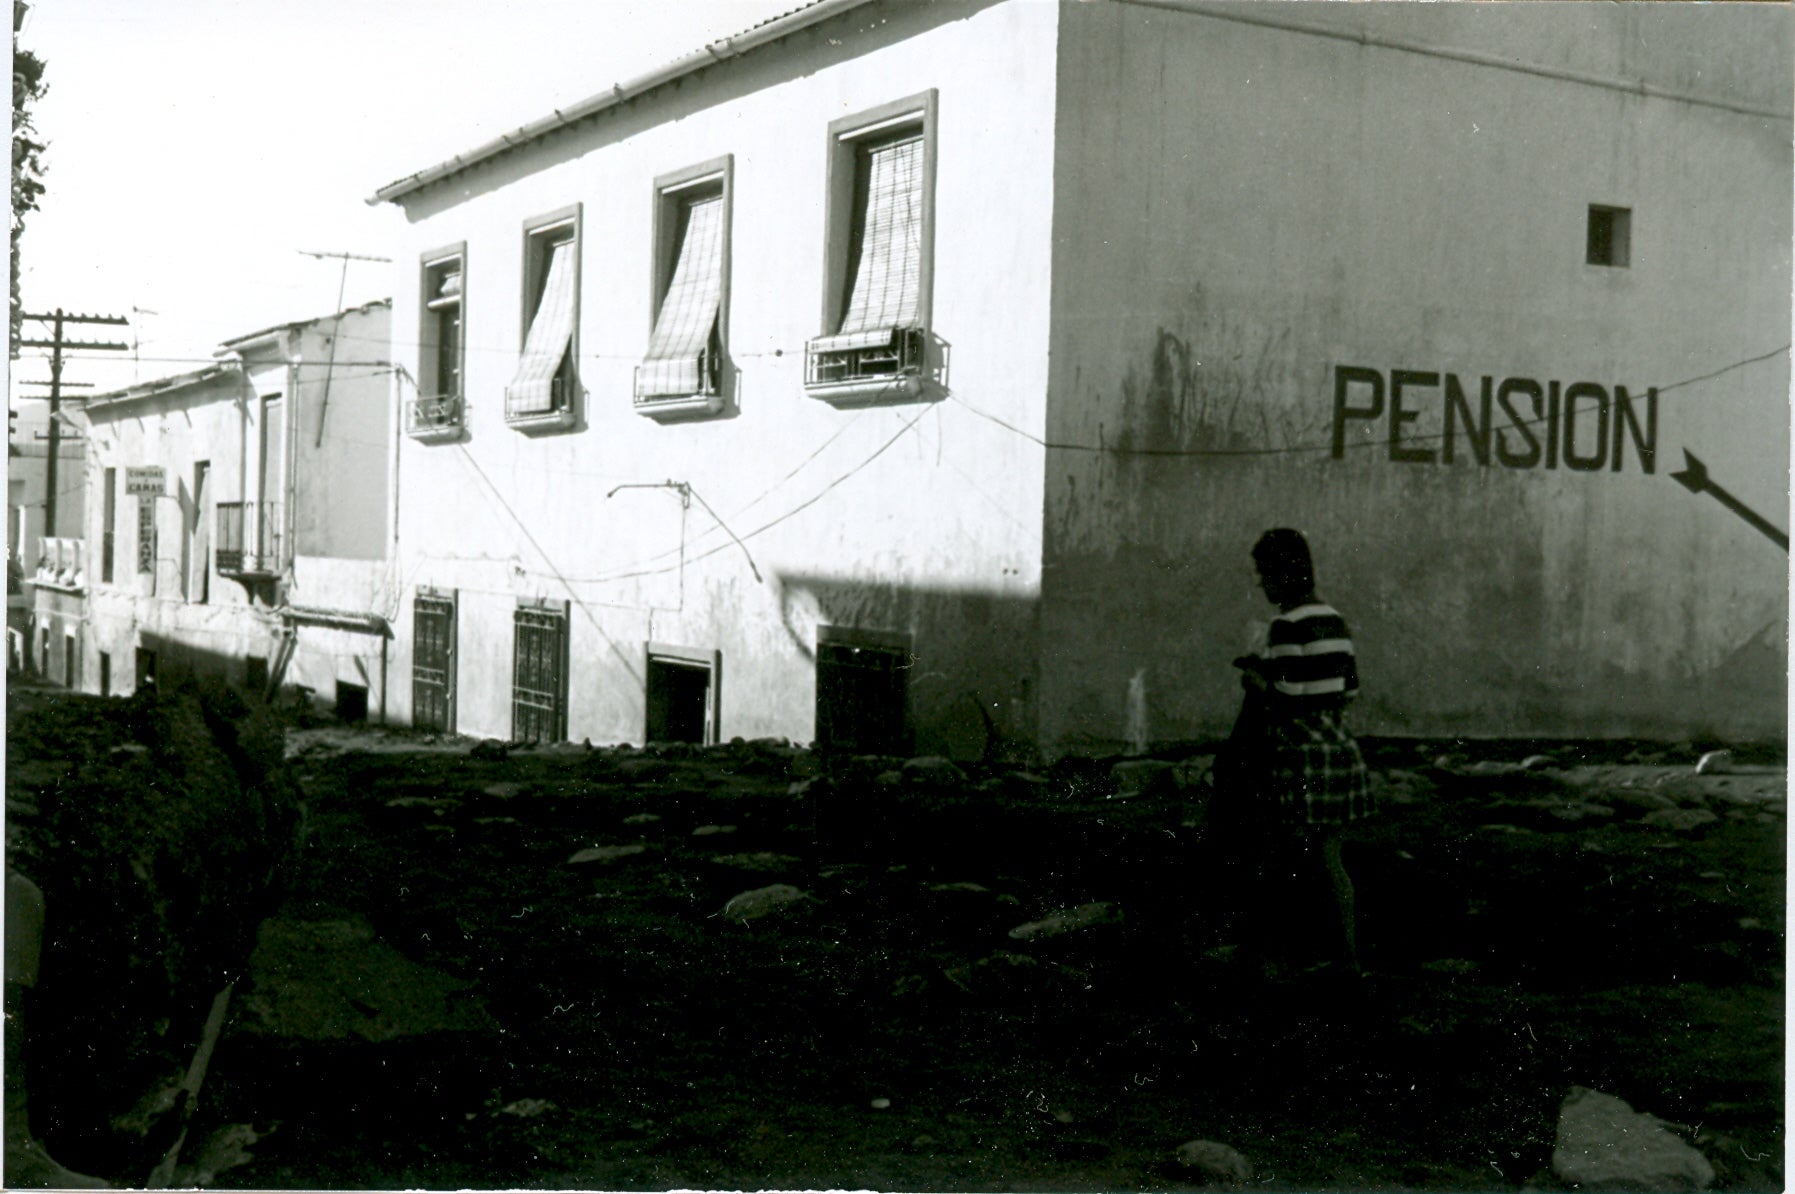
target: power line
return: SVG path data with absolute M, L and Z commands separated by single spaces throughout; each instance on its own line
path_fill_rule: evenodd
M 1184 449 L 1164 448 L 1137 448 L 1044 439 L 968 402 L 956 394 L 949 394 L 953 401 L 971 413 L 1049 450 L 1132 457 L 1202 458 L 1257 457 L 1325 452 L 1332 453 L 1333 444 L 1304 444 L 1281 447 Z M 1705 374 L 1656 387 L 1660 394 L 1721 376 L 1725 374 L 1787 353 L 1792 345 L 1786 344 L 1776 349 L 1737 361 Z M 1446 441 L 1448 432 L 1407 435 L 1404 442 L 1425 443 Z M 1387 440 L 1367 439 L 1342 445 L 1348 449 L 1387 448 Z M 1550 420 L 1548 415 L 1514 422 L 1517 427 L 1538 426 Z

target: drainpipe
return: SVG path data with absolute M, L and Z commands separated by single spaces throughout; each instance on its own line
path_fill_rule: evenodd
M 295 351 L 290 358 L 288 390 L 292 398 L 286 405 L 285 420 L 288 426 L 285 441 L 287 461 L 282 489 L 283 508 L 281 519 L 283 533 L 281 575 L 290 587 L 297 555 L 295 530 L 297 521 L 296 501 L 298 473 L 298 442 L 300 428 L 302 351 Z M 302 333 L 294 333 L 295 349 L 302 348 Z M 285 605 L 285 594 L 281 593 L 281 603 Z

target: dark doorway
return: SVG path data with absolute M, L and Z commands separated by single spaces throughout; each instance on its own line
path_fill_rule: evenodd
M 824 641 L 818 643 L 816 669 L 816 734 L 818 747 L 870 754 L 900 754 L 908 751 L 908 732 L 905 716 L 905 673 L 909 653 L 901 647 Z
M 335 714 L 341 720 L 347 722 L 363 722 L 367 721 L 368 703 L 368 688 L 364 685 L 343 682 L 339 680 L 336 685 L 336 695 Z
M 73 635 L 65 635 L 63 657 L 63 684 L 71 690 L 79 690 L 79 656 L 78 641 Z
M 135 688 L 141 690 L 147 687 L 152 687 L 156 684 L 157 654 L 154 650 L 138 647 L 135 652 L 135 667 L 136 671 Z
M 111 658 L 109 652 L 100 652 L 98 656 L 99 678 L 99 692 L 101 696 L 106 697 L 111 695 Z
M 245 660 L 245 690 L 258 697 L 265 697 L 268 683 L 268 662 L 266 657 L 248 656 Z
M 708 664 L 649 655 L 646 672 L 646 741 L 708 744 L 714 741 L 712 730 L 712 668 Z

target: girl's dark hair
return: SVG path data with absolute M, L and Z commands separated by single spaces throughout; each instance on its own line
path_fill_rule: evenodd
M 1253 546 L 1251 553 L 1262 577 L 1279 591 L 1294 592 L 1298 597 L 1314 588 L 1313 563 L 1307 543 L 1299 531 L 1288 528 L 1275 528 L 1264 533 Z

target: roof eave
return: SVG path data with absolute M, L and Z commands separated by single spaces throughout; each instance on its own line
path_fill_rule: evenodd
M 549 115 L 501 135 L 469 151 L 394 182 L 376 191 L 366 202 L 370 205 L 396 201 L 509 151 L 643 95 L 705 67 L 732 58 L 869 3 L 874 0 L 816 0 L 813 4 L 771 19 L 744 32 L 709 43 L 701 49 L 636 78 L 621 82 L 564 110 L 558 108 Z

